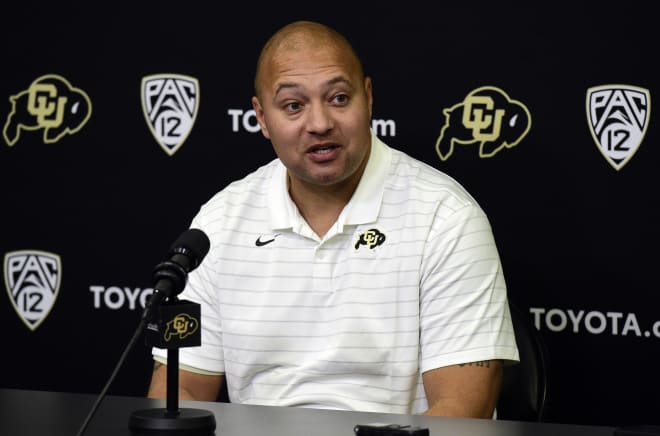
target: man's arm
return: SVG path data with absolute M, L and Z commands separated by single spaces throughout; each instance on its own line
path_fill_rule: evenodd
M 429 407 L 424 415 L 486 418 L 492 418 L 498 400 L 502 379 L 502 362 L 498 360 L 488 360 L 438 368 L 425 372 L 422 376 Z
M 208 375 L 190 372 L 191 371 L 179 370 L 179 399 L 183 400 L 216 401 L 225 379 L 224 375 Z M 167 377 L 167 366 L 159 362 L 155 362 L 154 369 L 148 393 L 148 398 L 166 399 Z

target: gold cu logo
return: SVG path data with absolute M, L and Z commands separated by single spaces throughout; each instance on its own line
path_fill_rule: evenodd
M 12 107 L 2 132 L 7 145 L 12 146 L 17 143 L 23 131 L 43 131 L 42 141 L 47 144 L 59 141 L 62 137 L 76 133 L 84 126 L 91 116 L 92 107 L 90 99 L 84 91 L 74 87 L 63 77 L 53 74 L 48 74 L 35 79 L 27 89 L 21 91 L 9 98 Z
M 177 315 L 171 320 L 167 322 L 164 337 L 165 341 L 169 342 L 174 335 L 180 339 L 184 339 L 196 332 L 199 326 L 199 321 L 186 313 L 182 313 Z
M 356 250 L 362 245 L 364 245 L 371 249 L 383 244 L 386 238 L 385 234 L 376 229 L 370 229 L 362 233 L 361 233 L 355 245 Z
M 497 109 L 493 111 L 494 105 L 493 99 L 488 96 L 473 96 L 467 97 L 464 101 L 463 117 L 462 122 L 464 126 L 472 131 L 473 138 L 478 141 L 491 141 L 496 139 L 500 136 L 501 122 L 505 112 L 503 109 Z M 490 129 L 490 133 L 487 133 L 487 129 Z
M 506 148 L 511 148 L 519 144 L 529 131 L 531 127 L 531 117 L 529 111 L 524 104 L 511 98 L 501 89 L 490 86 L 484 86 L 474 90 L 467 95 L 463 101 L 449 108 L 443 109 L 445 120 L 436 143 L 436 151 L 441 160 L 445 161 L 452 155 L 456 144 L 479 144 L 479 158 L 489 158 Z
M 28 90 L 28 104 L 27 108 L 29 113 L 37 118 L 37 123 L 41 128 L 54 127 L 58 127 L 62 124 L 64 110 L 67 100 L 67 96 L 57 96 L 57 89 L 53 84 L 45 83 L 33 83 Z M 55 113 L 54 117 L 51 116 Z

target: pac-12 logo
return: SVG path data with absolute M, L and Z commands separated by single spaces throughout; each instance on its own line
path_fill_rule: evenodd
M 20 251 L 5 253 L 4 264 L 4 275 L 6 288 L 11 302 L 16 312 L 27 327 L 34 331 L 46 318 L 53 307 L 58 295 L 60 287 L 62 266 L 60 257 L 56 254 L 35 250 L 24 250 Z
M 589 88 L 586 97 L 586 109 L 589 128 L 593 138 L 599 150 L 611 166 L 618 171 L 628 163 L 640 146 L 646 132 L 649 123 L 650 107 L 650 92 L 646 89 L 628 85 L 605 85 Z
M 157 142 L 166 153 L 171 156 L 181 147 L 191 131 L 198 113 L 199 101 L 199 84 L 196 78 L 188 76 L 173 74 L 160 74 L 143 77 L 141 85 L 141 98 L 143 112 L 150 130 Z

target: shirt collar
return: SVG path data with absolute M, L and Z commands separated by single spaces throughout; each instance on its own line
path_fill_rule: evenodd
M 357 188 L 350 200 L 340 215 L 337 222 L 338 230 L 342 231 L 344 225 L 353 225 L 364 224 L 376 221 L 381 206 L 384 189 L 384 183 L 391 161 L 391 149 L 378 138 L 372 130 L 371 135 L 371 149 L 369 159 Z M 288 192 L 287 171 L 279 159 L 270 181 L 269 198 L 270 224 L 273 230 L 297 228 L 302 219 Z

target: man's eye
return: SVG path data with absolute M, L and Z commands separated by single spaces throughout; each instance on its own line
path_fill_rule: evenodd
M 291 111 L 296 111 L 300 109 L 301 108 L 301 104 L 297 102 L 292 102 L 288 103 L 284 106 L 286 110 Z
M 341 104 L 345 104 L 349 99 L 348 95 L 344 94 L 339 94 L 334 97 L 334 101 L 337 103 Z

